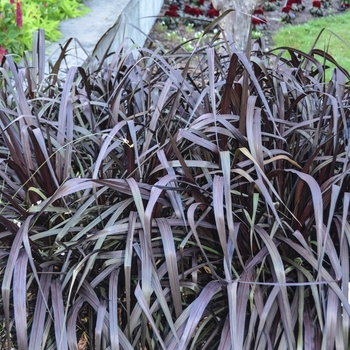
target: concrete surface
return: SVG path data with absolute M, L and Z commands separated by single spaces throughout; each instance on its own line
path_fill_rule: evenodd
M 91 54 L 96 44 L 105 32 L 116 22 L 118 18 L 122 19 L 122 23 L 111 49 L 112 52 L 120 45 L 124 36 L 133 39 L 137 45 L 141 46 L 144 44 L 146 37 L 142 32 L 148 34 L 161 10 L 163 4 L 163 0 L 85 0 L 84 5 L 91 11 L 82 17 L 65 20 L 60 23 L 59 29 L 63 35 L 58 43 L 51 43 L 47 48 L 47 57 L 54 63 L 59 56 L 60 52 L 60 45 L 64 44 L 69 38 L 74 38 L 78 40 L 70 45 L 72 54 L 67 57 L 68 66 L 75 65 L 81 65 L 87 56 L 81 46 L 89 53 Z M 79 61 L 74 57 L 79 57 Z

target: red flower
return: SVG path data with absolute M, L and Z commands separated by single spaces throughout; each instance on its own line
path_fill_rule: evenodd
M 262 8 L 260 6 L 259 8 L 255 10 L 253 14 L 256 15 L 264 15 L 264 12 Z
M 313 1 L 312 6 L 320 9 L 321 7 L 321 2 L 316 0 L 317 1 Z
M 189 12 L 192 8 L 192 7 L 186 4 L 184 10 L 184 12 L 188 14 Z
M 294 0 L 288 0 L 286 6 L 286 7 L 290 6 L 288 7 L 292 7 L 293 3 L 294 5 Z
M 286 6 L 282 8 L 282 13 L 287 13 L 287 14 L 292 10 L 291 6 Z
M 197 4 L 199 5 L 197 6 L 203 6 L 204 4 L 204 0 L 198 0 Z
M 192 7 L 188 5 L 185 5 L 185 7 L 184 12 L 190 15 L 195 16 L 203 15 L 203 10 L 202 10 L 198 8 Z
M 10 0 L 10 4 L 14 4 L 14 0 Z
M 302 5 L 302 0 L 295 0 L 295 3 L 299 5 Z
M 207 16 L 210 18 L 218 17 L 219 15 L 219 11 L 213 8 L 209 9 L 207 12 Z
M 177 4 L 173 4 L 169 6 L 169 10 L 172 11 L 177 11 L 178 9 L 178 5 Z
M 203 11 L 201 9 L 195 8 L 191 8 L 187 13 L 193 16 L 197 16 L 198 17 L 199 15 L 203 15 Z
M 260 19 L 256 17 L 252 17 L 252 24 L 255 26 L 260 24 Z
M 20 29 L 23 26 L 22 17 L 21 2 L 17 2 L 16 5 L 16 17 L 17 25 Z
M 0 46 L 0 63 L 1 61 L 4 56 L 5 54 L 6 56 L 7 51 L 4 47 Z
M 173 10 L 169 10 L 167 11 L 166 11 L 164 15 L 166 16 L 173 17 L 178 17 L 178 15 L 177 11 Z
M 252 24 L 255 26 L 265 24 L 267 24 L 267 20 L 263 18 L 253 17 L 252 18 Z

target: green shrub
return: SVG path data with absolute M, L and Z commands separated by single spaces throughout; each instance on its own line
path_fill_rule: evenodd
M 45 30 L 46 38 L 51 41 L 56 41 L 61 35 L 57 28 L 61 20 L 80 16 L 88 12 L 87 8 L 81 4 L 82 0 L 49 0 L 45 1 L 41 0 L 26 0 L 20 1 L 0 0 L 0 60 L 5 53 L 15 54 L 22 56 L 25 50 L 31 50 L 33 33 L 41 28 Z
M 349 74 L 337 65 L 330 81 L 324 81 L 326 62 L 321 64 L 316 58 L 332 59 L 317 49 L 308 54 L 288 48 L 291 59 L 283 59 L 283 52 L 268 52 L 258 49 L 248 59 L 243 53 L 227 51 L 230 47 L 216 39 L 204 46 L 197 46 L 191 55 L 175 50 L 166 54 L 159 54 L 139 48 L 137 61 L 125 42 L 105 61 L 91 60 L 81 68 L 71 67 L 66 75 L 57 74 L 60 60 L 46 77 L 40 49 L 26 67 L 18 69 L 9 56 L 2 66 L 0 118 L 1 237 L 0 260 L 2 292 L 1 307 L 4 311 L 4 341 L 22 350 L 28 342 L 31 349 L 63 347 L 77 349 L 77 341 L 88 341 L 94 348 L 153 349 L 302 349 L 313 343 L 315 348 L 338 349 L 348 347 L 350 306 L 348 302 L 350 229 L 349 222 L 350 183 L 349 150 Z M 38 47 L 44 49 L 44 37 L 40 34 Z

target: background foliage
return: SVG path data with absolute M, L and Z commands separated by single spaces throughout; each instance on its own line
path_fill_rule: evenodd
M 83 0 L 26 0 L 20 1 L 0 0 L 0 45 L 7 53 L 20 55 L 20 58 L 25 50 L 30 50 L 32 46 L 33 33 L 41 28 L 45 30 L 46 40 L 55 41 L 60 37 L 60 33 L 57 28 L 61 20 L 71 17 L 75 17 L 80 16 L 88 12 L 88 8 L 81 4 Z M 0 60 L 2 57 L 4 52 L 0 52 Z M 18 12 L 18 6 L 20 9 L 20 15 Z

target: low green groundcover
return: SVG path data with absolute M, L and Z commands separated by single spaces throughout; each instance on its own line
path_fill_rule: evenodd
M 6 53 L 15 54 L 21 56 L 25 50 L 31 50 L 33 33 L 40 28 L 44 28 L 47 40 L 56 41 L 61 35 L 57 28 L 61 20 L 81 16 L 90 10 L 82 4 L 82 0 L 24 0 L 20 1 L 16 0 L 0 0 L 0 60 Z

